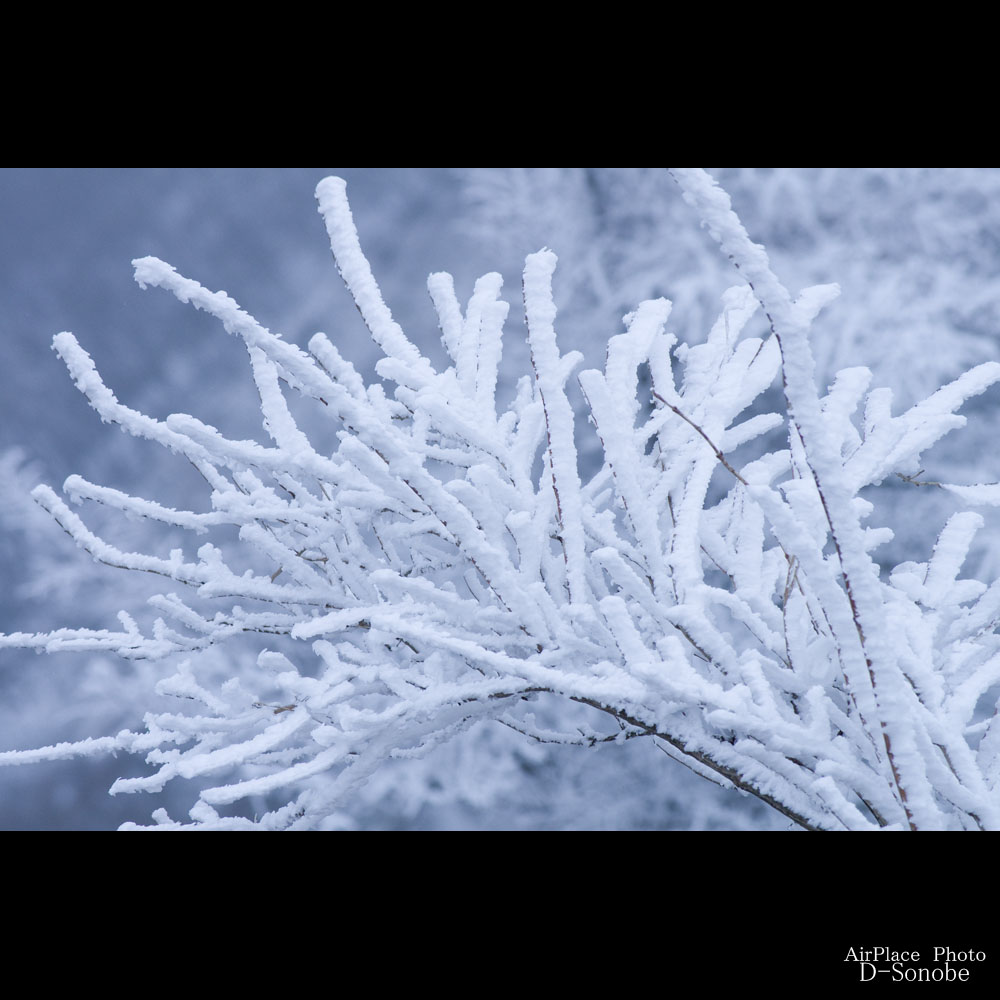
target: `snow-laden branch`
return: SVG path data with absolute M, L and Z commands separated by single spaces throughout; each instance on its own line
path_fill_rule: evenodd
M 98 536 L 47 486 L 34 497 L 95 561 L 163 576 L 187 590 L 151 599 L 157 617 L 146 630 L 123 613 L 120 630 L 72 629 L 0 636 L 0 648 L 101 651 L 165 664 L 158 694 L 178 699 L 177 711 L 147 713 L 144 730 L 0 755 L 1 764 L 122 750 L 145 755 L 151 773 L 115 783 L 114 794 L 159 790 L 174 779 L 208 781 L 186 823 L 156 812 L 157 828 L 310 828 L 332 821 L 339 804 L 388 758 L 422 754 L 482 722 L 500 723 L 532 740 L 595 747 L 644 735 L 703 776 L 756 796 L 808 829 L 1000 828 L 1000 731 L 995 699 L 1000 678 L 1000 588 L 961 578 L 961 568 L 982 517 L 959 512 L 944 526 L 925 564 L 903 563 L 885 577 L 871 554 L 893 534 L 876 520 L 879 483 L 895 474 L 915 483 L 922 452 L 964 422 L 954 411 L 1000 379 L 1000 364 L 981 365 L 898 416 L 862 367 L 844 370 L 825 395 L 816 387 L 808 332 L 836 286 L 789 294 L 707 173 L 675 170 L 681 189 L 748 283 L 724 294 L 722 313 L 703 341 L 683 346 L 667 328 L 672 305 L 662 298 L 639 303 L 609 343 L 604 368 L 578 375 L 605 462 L 589 480 L 582 478 L 577 452 L 578 421 L 565 386 L 582 355 L 559 352 L 552 282 L 557 256 L 547 249 L 527 257 L 522 281 L 532 367 L 503 411 L 495 396 L 507 307 L 498 273 L 480 278 L 464 310 L 449 274 L 432 274 L 427 283 L 451 366 L 437 372 L 392 318 L 360 246 L 342 180 L 327 178 L 316 191 L 337 266 L 384 358 L 377 373 L 396 390 L 368 386 L 325 335 L 313 336 L 307 353 L 261 326 L 226 293 L 210 291 L 153 257 L 135 260 L 136 279 L 208 312 L 245 342 L 269 445 L 236 440 L 184 413 L 159 422 L 119 404 L 70 333 L 53 343 L 99 416 L 192 461 L 210 486 L 206 509 L 177 510 L 72 476 L 63 487 L 69 498 L 213 540 L 163 556 L 126 551 Z M 592 726 L 541 726 L 524 704 L 541 698 L 591 710 Z M 239 635 L 261 640 L 257 658 L 232 645 L 228 679 L 219 684 L 201 660 Z M 972 503 L 997 504 L 997 486 L 946 487 Z M 289 390 L 315 401 L 315 426 L 293 416 Z M 764 403 L 780 383 L 785 403 L 770 413 Z M 337 445 L 320 444 L 315 427 L 331 426 Z M 771 329 L 747 335 L 762 308 Z

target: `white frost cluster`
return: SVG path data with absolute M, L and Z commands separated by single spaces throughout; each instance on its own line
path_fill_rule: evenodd
M 756 795 L 808 829 L 1000 829 L 1000 723 L 995 709 L 1000 673 L 1000 587 L 958 578 L 980 515 L 960 512 L 945 525 L 927 563 L 904 563 L 883 579 L 871 554 L 892 532 L 867 523 L 876 507 L 858 493 L 894 474 L 916 482 L 921 452 L 964 421 L 955 409 L 1000 379 L 1000 363 L 982 364 L 899 416 L 863 367 L 842 370 L 824 397 L 817 393 L 807 331 L 837 286 L 808 288 L 793 300 L 731 210 L 728 198 L 704 171 L 675 170 L 674 179 L 747 283 L 726 292 L 722 314 L 703 343 L 687 348 L 668 332 L 669 301 L 642 301 L 608 345 L 605 368 L 578 374 L 605 460 L 591 480 L 581 481 L 567 384 L 582 355 L 559 353 L 551 283 L 557 256 L 545 249 L 525 261 L 523 293 L 533 369 L 502 413 L 495 399 L 506 305 L 498 273 L 480 278 L 463 312 L 448 274 L 432 274 L 427 282 L 451 365 L 437 372 L 393 320 L 360 247 L 341 179 L 327 178 L 316 189 L 337 265 L 383 357 L 376 370 L 394 392 L 364 382 L 323 333 L 311 338 L 308 354 L 262 327 L 224 292 L 210 292 L 153 257 L 134 261 L 136 278 L 213 315 L 246 344 L 270 445 L 233 440 L 188 414 L 156 420 L 119 404 L 71 333 L 59 333 L 53 345 L 100 417 L 189 459 L 210 487 L 209 510 L 178 511 L 70 476 L 65 495 L 210 537 L 193 555 L 177 548 L 165 557 L 123 551 L 95 535 L 53 490 L 39 486 L 34 497 L 98 562 L 157 574 L 189 588 L 150 600 L 159 616 L 147 632 L 123 612 L 120 631 L 73 630 L 0 636 L 0 647 L 102 651 L 179 664 L 156 690 L 177 697 L 177 711 L 148 713 L 143 731 L 0 755 L 3 764 L 122 750 L 143 754 L 153 773 L 117 781 L 111 792 L 159 791 L 172 778 L 198 779 L 201 792 L 187 822 L 154 812 L 159 828 L 320 828 L 335 821 L 339 802 L 389 757 L 419 754 L 484 720 L 497 720 L 537 740 L 589 744 L 647 736 L 703 776 Z M 544 693 L 588 706 L 617 722 L 617 733 L 543 730 L 522 706 Z M 247 633 L 276 637 L 252 662 L 236 647 L 227 681 L 199 671 L 201 651 Z M 308 398 L 333 422 L 336 450 L 317 449 L 288 409 L 289 390 Z M 953 487 L 967 503 L 995 504 L 1000 486 Z M 772 330 L 763 340 L 742 332 L 760 308 Z M 782 385 L 780 412 L 759 412 L 764 393 Z M 764 448 L 781 431 L 783 448 Z

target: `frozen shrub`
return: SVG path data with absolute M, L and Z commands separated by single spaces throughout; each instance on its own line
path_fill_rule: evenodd
M 100 417 L 191 461 L 210 491 L 205 509 L 177 510 L 70 476 L 64 494 L 213 540 L 164 555 L 124 551 L 98 535 L 48 486 L 35 489 L 34 498 L 99 563 L 163 576 L 180 587 L 149 599 L 158 616 L 147 630 L 123 611 L 120 631 L 71 629 L 0 637 L 1 647 L 99 651 L 168 665 L 156 692 L 177 698 L 177 708 L 148 712 L 143 730 L 0 755 L 5 764 L 114 751 L 144 754 L 152 773 L 118 780 L 111 792 L 157 791 L 176 778 L 191 780 L 198 796 L 187 823 L 153 812 L 160 827 L 303 829 L 337 825 L 339 804 L 388 758 L 420 754 L 484 721 L 495 721 L 538 741 L 594 745 L 643 737 L 707 778 L 758 797 L 807 829 L 999 828 L 1000 724 L 994 711 L 1000 671 L 1000 587 L 958 577 L 981 516 L 961 510 L 949 519 L 924 563 L 905 562 L 883 575 L 871 554 L 893 535 L 860 492 L 894 476 L 918 484 L 920 455 L 964 419 L 954 411 L 1000 379 L 1000 363 L 981 364 L 895 417 L 887 390 L 870 390 L 868 369 L 844 368 L 824 396 L 816 388 L 809 327 L 839 290 L 824 284 L 791 297 L 732 211 L 726 194 L 701 170 L 675 170 L 673 177 L 745 282 L 724 294 L 722 314 L 703 341 L 680 344 L 667 327 L 672 304 L 663 298 L 640 302 L 608 345 L 604 368 L 577 375 L 604 458 L 595 475 L 581 475 L 567 383 L 583 357 L 558 349 L 552 283 L 557 255 L 546 249 L 526 257 L 522 283 L 531 365 L 506 407 L 496 399 L 506 305 L 499 273 L 480 278 L 464 311 L 446 273 L 427 280 L 451 365 L 436 371 L 393 320 L 362 254 L 341 180 L 329 177 L 316 190 L 338 268 L 384 358 L 376 369 L 384 384 L 367 385 L 323 333 L 311 338 L 308 354 L 263 328 L 224 292 L 210 292 L 153 257 L 134 261 L 136 279 L 206 311 L 245 342 L 270 444 L 232 438 L 184 413 L 159 421 L 119 404 L 71 333 L 59 333 L 53 345 Z M 591 725 L 549 729 L 531 710 L 540 697 L 587 707 Z M 310 400 L 331 431 L 306 434 L 286 394 Z M 943 487 L 970 504 L 1000 503 L 1000 486 Z M 762 338 L 743 334 L 758 310 L 771 330 Z

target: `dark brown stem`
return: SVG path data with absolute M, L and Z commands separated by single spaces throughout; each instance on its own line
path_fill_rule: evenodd
M 653 390 L 652 394 L 666 406 L 691 426 L 709 445 L 722 465 L 744 486 L 749 485 L 743 476 L 737 472 L 707 435 L 703 429 L 689 418 L 678 408 L 663 398 L 660 394 Z

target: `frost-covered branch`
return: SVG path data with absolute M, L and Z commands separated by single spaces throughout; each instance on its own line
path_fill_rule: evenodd
M 338 269 L 384 358 L 370 387 L 322 333 L 304 351 L 263 327 L 225 293 L 209 291 L 156 258 L 134 260 L 136 278 L 212 315 L 245 343 L 268 443 L 237 440 L 185 413 L 157 421 L 119 404 L 71 333 L 58 334 L 53 344 L 99 416 L 194 463 L 210 488 L 201 509 L 178 510 L 70 476 L 63 490 L 77 504 L 96 503 L 152 524 L 212 539 L 162 555 L 129 552 L 100 537 L 48 486 L 34 498 L 99 563 L 166 577 L 183 589 L 150 600 L 156 616 L 146 629 L 123 612 L 120 630 L 72 629 L 0 636 L 0 647 L 103 652 L 164 665 L 157 693 L 178 700 L 176 711 L 149 711 L 142 730 L 0 755 L 0 764 L 118 751 L 143 754 L 151 773 L 115 783 L 113 794 L 160 790 L 174 779 L 208 781 L 186 822 L 153 814 L 161 828 L 316 828 L 332 822 L 340 803 L 390 758 L 420 755 L 480 723 L 499 723 L 533 741 L 595 748 L 644 736 L 705 777 L 756 796 L 807 829 L 1000 828 L 1000 725 L 998 718 L 1000 588 L 958 576 L 982 517 L 962 511 L 947 521 L 925 563 L 903 562 L 884 579 L 872 555 L 893 533 L 873 520 L 880 483 L 891 477 L 916 482 L 922 452 L 964 422 L 954 411 L 1000 379 L 1000 364 L 983 364 L 896 417 L 864 368 L 845 369 L 824 396 L 816 387 L 808 332 L 836 289 L 822 285 L 791 297 L 707 173 L 678 169 L 673 176 L 747 283 L 724 294 L 722 314 L 703 341 L 668 332 L 672 304 L 661 298 L 640 302 L 608 345 L 604 368 L 578 374 L 604 463 L 585 475 L 576 449 L 577 420 L 565 386 L 583 356 L 559 351 L 552 283 L 557 256 L 545 249 L 526 258 L 522 283 L 531 367 L 504 408 L 496 397 L 506 306 L 498 273 L 482 276 L 463 310 L 450 275 L 433 274 L 427 282 L 450 365 L 437 371 L 394 320 L 364 256 L 340 179 L 323 180 L 316 191 Z M 591 712 L 592 725 L 538 722 L 531 704 L 540 698 Z M 997 503 L 999 486 L 944 487 L 972 503 Z M 208 648 L 232 650 L 225 681 L 201 666 Z M 289 406 L 288 392 L 313 401 L 312 416 Z M 747 334 L 761 308 L 771 329 Z M 256 656 L 233 639 L 259 638 Z

